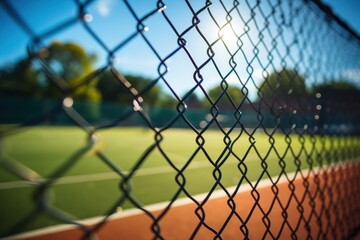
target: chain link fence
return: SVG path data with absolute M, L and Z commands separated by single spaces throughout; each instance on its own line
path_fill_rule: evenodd
M 198 223 L 187 228 L 190 239 L 200 238 L 200 231 L 206 231 L 212 239 L 225 239 L 224 235 L 233 220 L 236 226 L 231 237 L 249 239 L 255 231 L 264 239 L 348 239 L 356 236 L 360 226 L 359 198 L 360 114 L 360 37 L 319 0 L 282 1 L 278 0 L 246 1 L 109 1 L 39 1 L 31 2 L 2 0 L 0 6 L 3 21 L 2 32 L 7 34 L 2 53 L 0 78 L 1 140 L 1 237 L 7 237 L 27 231 L 56 224 L 69 223 L 81 230 L 83 239 L 94 238 L 114 214 L 134 208 L 140 210 L 151 222 L 149 239 L 167 239 L 164 221 L 179 199 L 186 199 L 197 207 L 191 212 Z M 219 212 L 227 212 L 223 222 L 216 226 L 209 221 L 208 206 L 218 191 L 227 203 Z M 156 215 L 146 206 L 159 202 L 166 202 Z M 80 220 L 95 216 L 103 216 L 90 226 Z M 259 190 L 264 179 L 269 179 L 267 195 Z M 285 199 L 280 196 L 282 180 L 289 194 Z M 244 198 L 240 193 L 246 185 L 251 193 Z M 250 199 L 249 212 L 240 211 Z M 271 214 L 279 207 L 281 214 L 276 217 Z M 256 228 L 249 226 L 254 219 L 258 219 Z M 265 200 L 269 205 L 262 205 L 260 199 Z M 71 191 L 64 188 L 67 181 Z M 76 214 L 83 206 L 84 212 Z

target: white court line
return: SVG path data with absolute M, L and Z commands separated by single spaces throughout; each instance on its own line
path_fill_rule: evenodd
M 65 231 L 78 228 L 77 226 L 70 224 L 62 224 L 60 225 L 47 227 L 40 229 L 27 232 L 15 235 L 0 240 L 14 240 L 22 238 L 27 238 L 50 234 L 58 232 Z M 139 209 L 129 209 L 122 211 L 118 212 L 112 215 L 108 219 L 108 221 L 139 215 L 145 213 Z M 168 206 L 169 202 L 162 202 L 144 206 L 147 211 L 153 212 L 161 210 Z M 190 198 L 185 197 L 176 200 L 172 205 L 172 207 L 177 207 L 191 204 L 195 204 Z M 101 221 L 105 217 L 99 216 L 78 221 L 80 223 L 86 225 L 93 225 Z M 219 190 L 215 190 L 211 195 L 210 200 L 226 197 L 225 191 L 221 189 Z M 271 186 L 272 183 L 270 179 L 264 179 L 260 180 L 256 188 L 259 189 Z M 250 184 L 246 183 L 239 188 L 238 193 L 246 192 L 252 190 Z M 204 193 L 202 194 L 194 195 L 193 197 L 196 201 L 200 203 L 207 197 L 208 193 Z M 287 178 L 283 175 L 280 179 L 277 184 L 288 182 Z M 231 187 L 225 189 L 231 194 L 236 190 L 236 186 Z M 289 179 L 293 179 L 296 173 L 294 172 L 288 174 Z M 257 183 L 255 181 L 251 183 L 252 187 Z
M 113 180 L 117 179 L 119 180 L 122 178 L 114 172 L 107 172 L 105 173 L 84 174 L 82 175 L 68 176 L 62 177 L 56 180 L 56 182 L 52 185 L 72 184 L 77 183 L 81 183 L 95 181 Z M 175 170 L 169 166 L 161 166 L 157 167 L 145 168 L 140 169 L 135 173 L 134 177 L 145 176 L 157 174 L 175 172 Z M 9 182 L 0 182 L 0 190 L 9 189 L 21 188 L 33 186 L 37 184 L 33 182 L 27 181 L 13 181 Z M 210 163 L 206 162 L 202 163 L 193 162 L 188 166 L 187 170 L 197 169 L 201 168 L 214 167 Z M 37 179 L 41 181 L 46 179 Z

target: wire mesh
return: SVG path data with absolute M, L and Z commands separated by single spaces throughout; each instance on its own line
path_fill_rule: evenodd
M 192 214 L 198 219 L 188 238 L 196 239 L 203 228 L 215 239 L 222 239 L 231 221 L 237 222 L 237 232 L 232 233 L 234 238 L 250 239 L 253 231 L 259 231 L 264 239 L 300 239 L 299 232 L 305 229 L 305 239 L 347 239 L 355 236 L 360 226 L 358 164 L 360 152 L 360 89 L 360 37 L 319 0 L 283 1 L 268 0 L 258 1 L 107 1 L 64 1 L 62 8 L 51 2 L 37 1 L 32 4 L 2 0 L 0 5 L 3 16 L 15 30 L 8 32 L 7 46 L 1 48 L 4 55 L 12 55 L 13 65 L 5 65 L 6 57 L 2 57 L 1 84 L 1 174 L 2 207 L 12 211 L 2 216 L 1 223 L 9 222 L 1 232 L 2 237 L 57 223 L 69 223 L 83 231 L 83 238 L 94 238 L 110 217 L 122 208 L 135 208 L 141 210 L 151 221 L 151 239 L 165 239 L 163 221 L 178 199 L 188 198 L 196 207 Z M 84 198 L 76 206 L 74 196 L 64 204 L 57 202 L 53 195 L 61 195 L 60 183 L 68 181 L 89 182 L 93 180 L 80 180 L 71 174 L 79 164 L 84 171 L 92 166 L 83 161 L 89 153 L 95 156 L 93 160 L 111 172 L 106 175 L 117 192 L 107 203 L 107 208 L 101 212 L 102 218 L 92 226 L 82 223 L 79 219 L 94 215 L 72 216 L 70 205 L 79 208 Z M 227 201 L 226 218 L 216 227 L 210 223 L 206 207 L 219 189 Z M 52 130 L 61 126 L 73 126 L 63 130 L 67 140 L 55 139 L 55 147 L 50 148 L 43 141 L 44 148 L 32 149 L 34 164 L 22 150 L 38 140 L 30 128 L 53 139 L 57 136 Z M 136 177 L 145 175 L 154 158 L 161 159 L 168 175 L 158 181 L 170 184 L 157 186 L 156 176 L 148 177 L 149 185 L 136 181 Z M 19 205 L 11 202 L 27 194 L 15 193 L 16 189 L 31 189 L 30 198 L 15 201 L 31 202 L 32 208 L 19 215 L 15 212 Z M 147 208 L 151 194 L 160 196 L 162 191 L 168 192 L 162 200 L 167 202 L 158 215 Z M 116 154 L 110 154 L 106 147 L 99 147 L 103 132 L 120 130 L 111 143 L 117 148 Z M 250 186 L 251 209 L 245 214 L 239 214 L 245 199 L 234 200 L 245 185 Z M 67 158 L 57 160 L 45 173 L 39 169 L 55 159 L 60 150 L 69 153 Z M 263 179 L 269 179 L 270 198 L 260 194 L 259 185 Z M 284 178 L 290 195 L 285 199 L 280 197 L 278 185 Z M 73 51 L 83 55 L 84 49 L 97 54 L 87 56 L 94 65 L 83 59 L 76 60 Z M 26 56 L 16 53 L 7 54 L 11 44 L 16 44 Z M 149 81 L 138 82 L 136 74 L 151 76 Z M 258 218 L 258 230 L 248 227 L 253 218 Z M 74 132 L 86 134 L 86 142 L 77 139 Z M 276 221 L 272 214 L 276 207 L 280 208 L 281 214 Z M 203 175 L 191 175 L 194 170 L 203 167 Z M 91 190 L 90 198 L 97 199 L 96 188 Z M 164 168 L 158 167 L 153 175 L 161 175 Z M 32 226 L 39 215 L 46 219 Z M 298 216 L 295 222 L 289 220 L 290 213 Z M 296 205 L 297 213 L 290 212 L 290 205 Z M 15 138 L 26 133 L 30 135 L 22 140 Z M 194 196 L 205 192 L 205 197 L 200 200 Z M 101 86 L 109 86 L 107 92 L 101 92 Z M 266 198 L 269 205 L 262 205 L 261 198 Z M 16 176 L 17 181 L 10 181 L 8 175 Z M 142 188 L 148 188 L 142 195 L 138 191 Z M 301 179 L 301 187 L 295 184 L 297 179 Z M 180 163 L 177 154 L 183 153 Z M 204 184 L 196 190 L 193 186 Z M 119 93 L 111 95 L 111 90 Z M 275 231 L 274 224 L 279 224 Z

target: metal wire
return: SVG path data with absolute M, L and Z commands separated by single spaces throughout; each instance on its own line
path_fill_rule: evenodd
M 64 113 L 76 126 L 84 131 L 88 137 L 87 143 L 66 160 L 45 179 L 32 174 L 33 170 L 2 153 L 0 164 L 2 168 L 35 185 L 36 191 L 33 200 L 37 206 L 36 210 L 23 218 L 4 234 L 5 237 L 18 233 L 39 213 L 43 213 L 60 222 L 73 224 L 84 232 L 84 238 L 94 238 L 118 207 L 128 202 L 148 216 L 152 221 L 150 238 L 163 240 L 162 221 L 178 198 L 186 196 L 197 206 L 193 214 L 199 219 L 189 238 L 195 239 L 203 227 L 213 234 L 213 239 L 223 239 L 223 234 L 232 219 L 237 219 L 239 226 L 236 238 L 249 239 L 252 230 L 248 226 L 256 211 L 261 213 L 261 221 L 265 228 L 262 239 L 275 239 L 284 238 L 299 239 L 298 232 L 304 229 L 307 233 L 306 239 L 346 239 L 355 236 L 360 227 L 360 214 L 357 202 L 348 202 L 346 198 L 353 194 L 359 195 L 359 174 L 357 170 L 339 171 L 346 166 L 356 165 L 360 155 L 360 110 L 359 103 L 360 43 L 358 34 L 354 31 L 319 0 L 284 1 L 278 0 L 249 1 L 245 0 L 183 1 L 176 3 L 163 0 L 153 1 L 151 7 L 144 9 L 139 2 L 124 0 L 120 15 L 127 14 L 135 24 L 130 26 L 114 21 L 103 28 L 125 29 L 127 34 L 115 39 L 116 44 L 110 44 L 89 21 L 92 7 L 99 2 L 74 0 L 76 14 L 52 25 L 42 32 L 33 28 L 31 19 L 27 18 L 17 5 L 7 0 L 2 0 L 0 5 L 29 39 L 27 52 L 32 64 L 50 80 L 61 96 L 48 111 L 44 111 L 32 117 L 19 119 L 16 125 L 2 129 L 1 142 L 17 134 L 27 127 L 47 124 L 49 119 Z M 95 151 L 98 159 L 106 165 L 119 177 L 119 197 L 95 226 L 88 227 L 63 210 L 52 205 L 49 199 L 53 185 L 90 151 Z M 43 56 L 51 41 L 67 30 L 79 24 L 100 50 L 105 53 L 105 62 L 74 85 L 69 84 Z M 96 124 L 74 106 L 77 100 L 71 97 L 77 90 L 89 85 L 108 70 L 119 83 L 119 88 L 124 88 L 132 100 L 124 111 L 115 112 L 116 118 Z M 174 173 L 172 179 L 177 185 L 177 189 L 160 214 L 154 215 L 134 194 L 133 178 L 155 151 L 159 151 Z M 129 170 L 124 170 L 102 150 L 96 149 L 98 131 L 124 125 L 141 125 L 154 134 L 154 141 L 138 157 Z M 115 61 L 139 39 L 148 52 L 154 60 L 156 76 L 147 84 L 140 87 L 126 77 L 126 70 Z M 186 128 L 194 134 L 194 151 L 182 166 L 177 165 L 163 144 L 167 139 L 167 131 L 179 127 Z M 211 167 L 213 184 L 202 201 L 197 200 L 189 187 L 188 179 L 189 169 L 199 154 L 203 154 Z M 145 96 L 159 85 L 177 102 L 170 115 L 156 122 L 152 109 L 147 108 Z M 208 222 L 206 206 L 217 189 L 223 190 L 230 212 L 219 228 Z M 243 184 L 250 184 L 253 204 L 247 215 L 241 215 L 235 198 Z M 226 177 L 223 168 L 229 163 L 229 158 L 236 158 L 238 175 L 235 191 L 231 192 L 223 182 Z M 186 92 L 181 94 L 172 78 L 169 60 L 178 58 L 186 61 L 186 65 L 179 62 L 170 65 L 185 74 Z M 208 132 L 214 129 L 222 133 L 222 145 L 219 144 L 220 156 L 214 157 L 206 146 Z M 265 207 L 261 204 L 258 186 L 263 178 L 268 178 L 271 183 L 270 207 Z M 203 112 L 201 125 L 192 118 L 192 97 L 195 93 L 205 102 L 204 107 L 195 111 Z M 279 231 L 273 231 L 271 214 L 275 206 L 279 206 L 283 215 Z M 290 195 L 286 201 L 280 199 L 278 184 L 282 178 L 286 178 Z M 255 154 L 260 170 L 255 182 L 249 175 L 255 165 L 249 165 L 251 152 Z M 256 143 L 259 132 L 266 134 L 269 149 L 264 153 Z M 171 42 L 172 50 L 151 36 L 151 31 L 162 36 L 171 33 L 171 37 L 161 40 Z M 288 210 L 294 203 L 297 207 L 299 217 L 296 223 L 290 222 Z M 331 88 L 331 84 L 346 80 L 354 86 L 348 90 Z M 242 155 L 235 149 L 240 139 L 248 138 L 247 148 Z M 270 155 L 275 155 L 279 170 L 276 176 L 268 169 L 272 160 Z M 222 90 L 214 99 L 208 87 L 212 80 Z M 286 149 L 278 149 L 276 134 L 282 134 Z M 180 18 L 182 14 L 174 15 L 172 8 L 180 5 L 186 19 Z M 295 183 L 298 178 L 302 179 L 303 194 L 298 193 Z M 235 98 L 231 89 L 235 85 L 241 98 Z M 294 164 L 293 172 L 289 172 L 288 156 Z M 316 187 L 310 187 L 310 180 L 313 176 Z M 161 23 L 161 27 L 152 23 L 156 19 Z M 305 203 L 311 205 L 311 210 L 304 208 Z M 143 68 L 139 59 L 138 72 Z M 290 230 L 290 235 L 284 236 L 286 229 Z

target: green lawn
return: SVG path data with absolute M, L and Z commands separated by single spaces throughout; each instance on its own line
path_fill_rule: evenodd
M 229 134 L 225 142 L 233 142 L 230 152 L 224 141 L 224 134 L 219 131 L 207 130 L 196 142 L 197 134 L 190 130 L 178 129 L 166 130 L 156 137 L 153 131 L 140 128 L 119 128 L 97 131 L 96 142 L 91 148 L 86 134 L 81 128 L 71 127 L 49 127 L 45 126 L 31 128 L 6 137 L 3 141 L 2 153 L 7 161 L 20 163 L 33 171 L 41 178 L 51 178 L 66 162 L 69 167 L 60 175 L 66 178 L 68 183 L 55 182 L 49 191 L 51 205 L 66 212 L 79 219 L 103 215 L 120 199 L 123 193 L 118 187 L 122 179 L 96 154 L 100 152 L 105 156 L 124 173 L 131 171 L 140 159 L 145 159 L 131 180 L 131 196 L 143 205 L 171 200 L 180 186 L 175 182 L 177 171 L 168 163 L 167 159 L 180 169 L 190 162 L 177 178 L 190 194 L 207 193 L 216 182 L 214 174 L 223 186 L 235 186 L 244 175 L 251 182 L 259 179 L 265 166 L 271 176 L 278 176 L 281 172 L 284 162 L 286 172 L 293 172 L 298 168 L 294 162 L 298 159 L 302 169 L 309 167 L 309 156 L 313 166 L 318 166 L 319 162 L 334 145 L 334 141 L 329 138 L 292 136 L 290 141 L 285 135 L 277 134 L 273 136 L 273 141 L 264 133 L 256 132 L 251 139 L 244 131 L 239 138 L 240 130 L 235 130 Z M 33 201 L 35 188 L 31 185 L 16 187 L 22 179 L 6 170 L 3 163 L 0 167 L 0 203 L 1 221 L 0 236 L 8 234 L 14 226 L 21 225 L 16 232 L 29 230 L 58 223 L 57 221 L 37 210 Z M 134 207 L 129 201 L 125 201 L 120 207 L 124 209 Z M 72 158 L 82 149 L 87 149 L 79 158 Z M 15 187 L 6 187 L 8 182 L 15 182 Z M 221 170 L 221 177 L 215 169 L 214 164 Z M 161 140 L 157 146 L 155 139 Z M 79 181 L 78 176 L 86 176 Z M 275 150 L 270 142 L 274 142 Z M 239 168 L 247 174 L 242 174 Z M 184 197 L 183 193 L 178 197 Z

